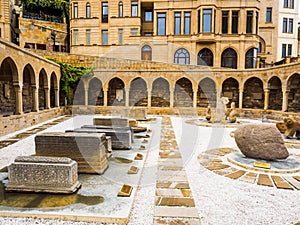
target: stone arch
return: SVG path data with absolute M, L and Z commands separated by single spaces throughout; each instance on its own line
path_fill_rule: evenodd
M 262 80 L 256 77 L 252 77 L 248 79 L 247 79 L 245 83 L 244 84 L 243 103 L 243 108 L 263 109 L 264 107 L 264 95 L 263 84 Z
M 212 50 L 208 48 L 204 48 L 202 49 L 198 52 L 197 59 L 197 65 L 209 66 L 213 66 L 214 62 L 214 55 L 212 51 L 210 51 Z
M 50 79 L 50 107 L 52 108 L 56 106 L 56 101 L 59 101 L 56 98 L 59 96 L 56 96 L 56 92 L 58 89 L 58 85 L 57 74 L 56 76 L 55 72 L 52 72 Z
M 23 108 L 23 112 L 29 112 L 34 111 L 34 98 L 35 100 L 34 91 L 35 87 L 36 89 L 35 73 L 33 67 L 29 64 L 28 64 L 24 67 L 23 72 L 23 79 L 22 98 Z
M 174 106 L 179 107 L 193 107 L 193 93 L 192 82 L 187 78 L 183 77 L 176 81 L 174 93 Z
M 224 82 L 222 84 L 222 96 L 227 97 L 228 97 L 229 101 L 229 106 L 231 102 L 234 102 L 237 107 L 239 104 L 239 84 L 237 80 L 235 78 L 231 77 L 224 80 Z
M 146 107 L 148 103 L 148 98 L 147 85 L 144 79 L 139 77 L 131 81 L 130 85 L 129 98 L 129 105 L 132 106 L 142 106 Z
M 0 68 L 0 90 L 4 90 L 0 92 L 0 99 L 1 103 L 0 108 L 0 114 L 7 115 L 13 114 L 16 113 L 16 93 L 14 85 L 14 82 L 18 81 L 18 70 L 16 64 L 9 56 L 2 61 Z
M 85 105 L 85 85 L 83 80 L 81 79 L 75 88 L 74 87 L 73 94 L 73 105 Z
M 125 106 L 126 93 L 125 92 L 125 85 L 123 81 L 119 78 L 115 77 L 109 81 L 108 88 L 108 106 Z
M 206 107 L 209 105 L 212 107 L 216 107 L 216 85 L 215 81 L 210 78 L 206 77 L 200 81 L 198 85 L 197 98 L 197 107 Z
M 39 74 L 39 109 L 45 109 L 47 105 L 46 106 L 47 91 L 49 87 L 48 88 L 48 84 L 47 75 L 45 69 L 41 69 L 40 73 Z
M 188 50 L 184 48 L 179 48 L 174 54 L 174 63 L 177 64 L 190 64 L 190 54 Z
M 160 77 L 155 80 L 154 81 L 152 85 L 151 102 L 151 106 L 156 107 L 169 107 L 170 105 L 170 86 L 169 82 L 165 79 L 161 77 Z
M 269 96 L 269 104 L 268 108 L 270 109 L 277 110 L 281 110 L 282 108 L 282 83 L 280 79 L 276 76 L 273 76 L 268 82 Z
M 101 80 L 96 77 L 94 77 L 89 81 L 88 88 L 88 105 L 99 106 L 103 106 L 104 104 L 104 96 L 103 85 L 101 81 Z
M 287 84 L 288 96 L 288 111 L 297 112 L 299 112 L 300 110 L 300 74 L 296 73 L 289 77 Z
M 238 61 L 238 56 L 237 51 L 230 47 L 228 48 L 227 48 L 222 52 L 221 59 L 221 67 L 223 67 L 237 69 Z

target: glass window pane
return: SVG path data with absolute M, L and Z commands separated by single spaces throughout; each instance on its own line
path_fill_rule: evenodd
M 78 18 L 78 3 L 74 3 L 74 18 Z
M 272 8 L 267 8 L 266 21 L 267 22 L 272 22 Z
M 239 11 L 233 11 L 232 14 L 232 32 L 233 34 L 237 34 L 238 32 L 238 21 Z
M 166 14 L 164 13 L 158 13 L 158 35 L 165 35 L 166 31 L 166 26 L 165 28 L 166 22 Z
M 174 34 L 176 35 L 180 35 L 181 31 L 180 33 L 181 23 L 181 14 L 180 12 L 176 12 L 174 16 L 175 16 L 175 21 Z
M 123 3 L 121 2 L 119 2 L 119 17 L 123 17 Z
M 102 30 L 102 43 L 103 45 L 107 45 L 108 43 L 108 30 Z
M 292 55 L 292 44 L 289 44 L 288 47 L 288 51 L 287 55 L 290 56 Z
M 131 5 L 131 16 L 135 17 L 138 16 L 138 2 L 132 2 Z
M 283 18 L 283 33 L 287 33 L 287 18 Z
M 228 16 L 229 12 L 227 11 L 223 11 L 222 14 L 222 32 L 223 34 L 227 34 L 228 32 Z
M 282 58 L 285 58 L 286 56 L 286 44 L 282 44 Z
M 91 17 L 90 11 L 91 13 L 90 8 L 90 3 L 87 3 L 86 6 L 86 17 L 89 18 Z
M 148 22 L 152 22 L 153 18 L 152 20 L 152 11 L 145 11 L 145 21 Z
M 251 33 L 253 32 L 253 11 L 247 11 L 247 20 L 246 29 L 246 33 L 250 34 Z
M 184 34 L 190 34 L 190 28 L 191 22 L 190 24 L 191 19 L 191 15 L 188 11 L 188 13 L 185 13 L 184 16 Z
M 203 32 L 211 32 L 212 15 L 212 10 L 210 9 L 204 9 L 203 12 Z

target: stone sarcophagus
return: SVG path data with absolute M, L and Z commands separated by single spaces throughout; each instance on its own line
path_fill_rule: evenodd
M 95 125 L 104 126 L 121 127 L 128 127 L 129 125 L 129 120 L 126 118 L 122 118 L 113 117 L 109 118 L 94 118 L 93 120 L 93 124 Z
M 106 154 L 107 150 L 106 138 L 105 134 L 101 133 L 70 133 L 55 132 L 51 133 L 44 133 L 36 136 L 35 139 L 36 155 L 39 156 L 66 157 L 68 157 L 74 160 L 78 163 L 78 173 L 92 173 L 103 174 L 108 167 L 108 162 Z
M 64 193 L 72 193 L 76 191 L 81 185 L 78 180 L 77 165 L 76 161 L 69 158 L 48 157 L 30 156 L 18 156 L 15 160 L 8 168 L 8 184 L 6 190 L 9 191 L 34 192 Z
M 127 150 L 131 149 L 132 145 L 132 134 L 130 130 L 116 130 L 112 128 L 110 129 L 103 129 L 85 128 L 76 128 L 78 129 L 70 130 L 65 131 L 68 133 L 70 132 L 73 133 L 84 133 L 88 134 L 103 133 L 107 136 L 109 136 L 111 137 L 112 147 L 113 150 Z

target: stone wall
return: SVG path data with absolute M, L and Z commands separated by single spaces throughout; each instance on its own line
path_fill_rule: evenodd
M 52 108 L 54 109 L 42 110 L 44 111 L 26 113 L 21 115 L 13 115 L 5 117 L 0 117 L 0 125 L 1 129 L 0 130 L 0 136 L 1 136 L 29 127 L 37 124 L 51 119 L 65 114 L 65 112 L 64 108 Z

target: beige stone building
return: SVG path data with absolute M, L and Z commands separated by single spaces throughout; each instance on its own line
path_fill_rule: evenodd
M 1 0 L 0 3 L 0 37 L 8 41 L 11 41 L 11 6 L 11 2 L 9 1 L 5 1 Z
M 161 62 L 200 65 L 207 65 L 217 67 L 225 67 L 242 69 L 256 67 L 257 48 L 261 39 L 258 35 L 260 5 L 261 1 L 256 0 L 240 1 L 223 1 L 219 0 L 211 1 L 164 1 L 124 0 L 100 1 L 88 0 L 82 1 L 70 0 L 71 18 L 70 22 L 71 36 L 71 53 L 119 58 L 126 58 L 136 60 L 149 60 Z
M 299 5 L 298 1 L 290 0 L 262 0 L 260 6 L 259 29 L 259 36 L 261 37 L 260 46 L 261 53 L 259 55 L 268 63 L 277 62 L 288 56 L 292 57 L 296 57 L 298 54 L 298 29 L 297 25 L 299 16 L 298 11 Z

